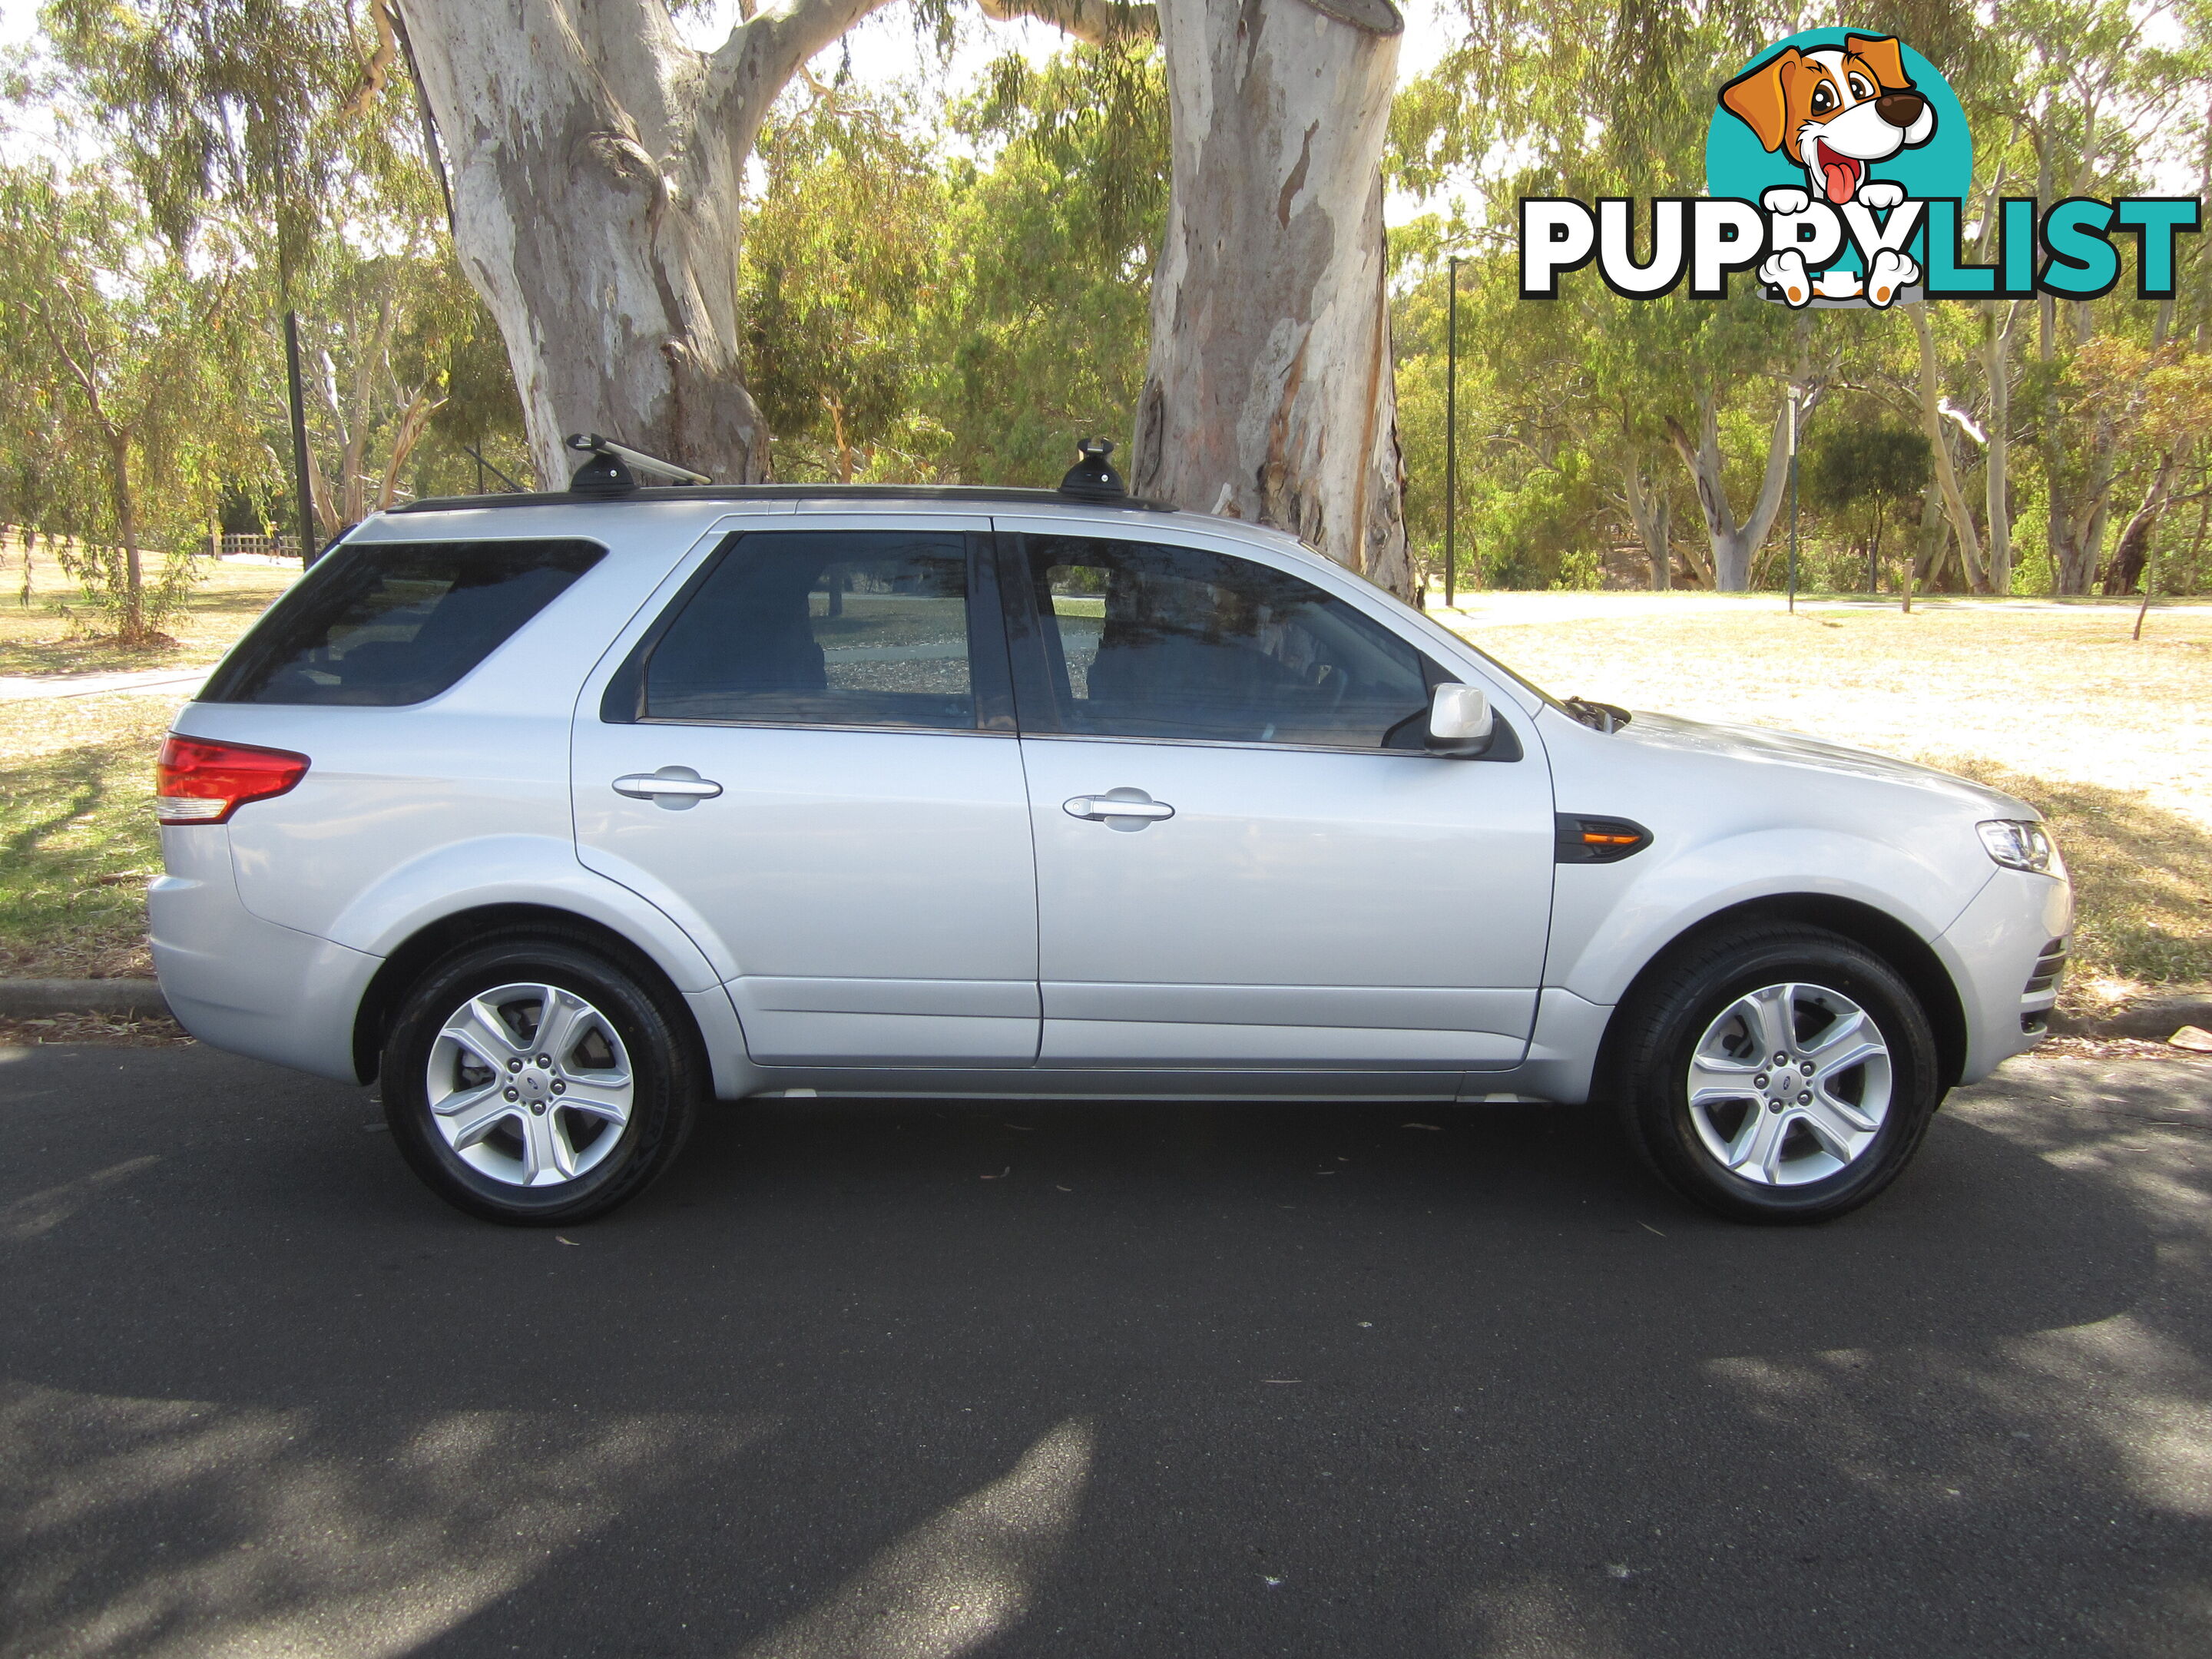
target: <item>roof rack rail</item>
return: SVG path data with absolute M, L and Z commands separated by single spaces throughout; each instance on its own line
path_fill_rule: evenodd
M 594 495 L 627 495 L 640 488 L 632 468 L 672 479 L 678 483 L 702 486 L 713 483 L 708 476 L 651 456 L 594 434 L 579 433 L 568 435 L 565 447 L 589 457 L 576 468 L 570 479 L 570 493 Z
M 387 509 L 396 514 L 577 504 L 580 500 L 657 503 L 765 501 L 853 501 L 1026 505 L 1079 502 L 1090 507 L 1152 514 L 1173 514 L 1181 510 L 1172 504 L 1130 495 L 1120 476 L 1106 461 L 1115 447 L 1110 441 L 1087 438 L 1079 447 L 1080 459 L 1056 489 L 992 485 L 788 483 L 714 484 L 702 481 L 667 486 L 640 486 L 625 463 L 696 481 L 700 476 L 645 457 L 592 434 L 576 434 L 568 443 L 593 458 L 579 470 L 569 491 L 422 498 Z M 596 468 L 604 480 L 617 471 L 623 482 L 577 482 Z

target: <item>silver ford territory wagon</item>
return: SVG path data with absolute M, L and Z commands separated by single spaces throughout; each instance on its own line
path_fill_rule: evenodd
M 573 1223 L 634 1196 L 676 1157 L 702 1098 L 852 1096 L 1610 1103 L 1654 1170 L 1691 1198 L 1746 1221 L 1814 1221 L 1866 1202 L 1908 1162 L 1946 1091 L 2036 1042 L 2054 998 L 2072 915 L 2069 880 L 2033 808 L 1966 781 L 1810 738 L 1554 700 L 1435 623 L 1279 532 L 1128 500 L 1097 455 L 1061 489 L 635 487 L 620 470 L 569 492 L 419 502 L 367 520 L 271 607 L 179 716 L 160 762 L 164 875 L 150 893 L 155 964 L 176 1017 L 214 1045 L 349 1083 L 377 1080 L 399 1150 L 442 1197 L 498 1222 Z

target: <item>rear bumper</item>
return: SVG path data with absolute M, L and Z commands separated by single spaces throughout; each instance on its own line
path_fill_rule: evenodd
M 217 1047 L 346 1083 L 357 1083 L 351 1042 L 356 1011 L 381 958 L 255 917 L 242 904 L 233 876 L 227 829 L 220 826 L 167 827 L 161 831 L 167 874 L 150 885 L 148 900 L 154 963 L 165 996 L 178 1021 L 194 1036 Z
M 2043 1019 L 2057 1000 L 2057 986 L 2030 993 L 2027 988 L 2046 944 L 2069 939 L 2073 918 L 2073 895 L 2068 880 L 2001 868 L 1934 945 L 1958 989 L 1966 1028 L 1967 1043 L 1961 1082 L 1978 1082 L 2005 1060 L 2034 1047 L 2043 1039 Z

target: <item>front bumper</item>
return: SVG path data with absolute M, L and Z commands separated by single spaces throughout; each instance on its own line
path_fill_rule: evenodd
M 2001 867 L 1935 945 L 1959 993 L 1966 1026 L 1966 1049 L 1960 1082 L 1978 1082 L 2005 1060 L 2041 1042 L 2046 1017 L 2057 999 L 2056 981 L 2031 990 L 2029 982 L 2048 977 L 2039 969 L 2051 944 L 2069 940 L 2074 905 L 2068 879 Z

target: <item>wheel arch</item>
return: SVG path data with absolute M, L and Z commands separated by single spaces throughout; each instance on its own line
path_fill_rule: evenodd
M 1785 921 L 1821 927 L 1853 941 L 1881 957 L 1905 981 L 1925 1011 L 1937 1042 L 1940 1088 L 1955 1087 L 1964 1072 L 1970 1036 L 1964 1006 L 1954 980 L 1932 946 L 1905 923 L 1871 905 L 1834 895 L 1793 893 L 1764 896 L 1723 908 L 1701 919 L 1668 940 L 1639 969 L 1615 1006 L 1601 1044 L 1596 1076 L 1609 1079 L 1624 1016 L 1650 984 L 1669 971 L 1675 958 L 1717 933 L 1760 921 Z
M 611 926 L 574 911 L 542 904 L 503 902 L 458 910 L 426 923 L 393 949 L 372 978 L 356 1009 L 352 1042 L 353 1063 L 361 1083 L 374 1081 L 391 1019 L 413 985 L 433 963 L 462 945 L 484 943 L 502 934 L 563 933 L 599 950 L 656 990 L 678 1030 L 690 1042 L 702 1076 L 709 1070 L 711 1052 L 690 1002 L 653 957 Z

